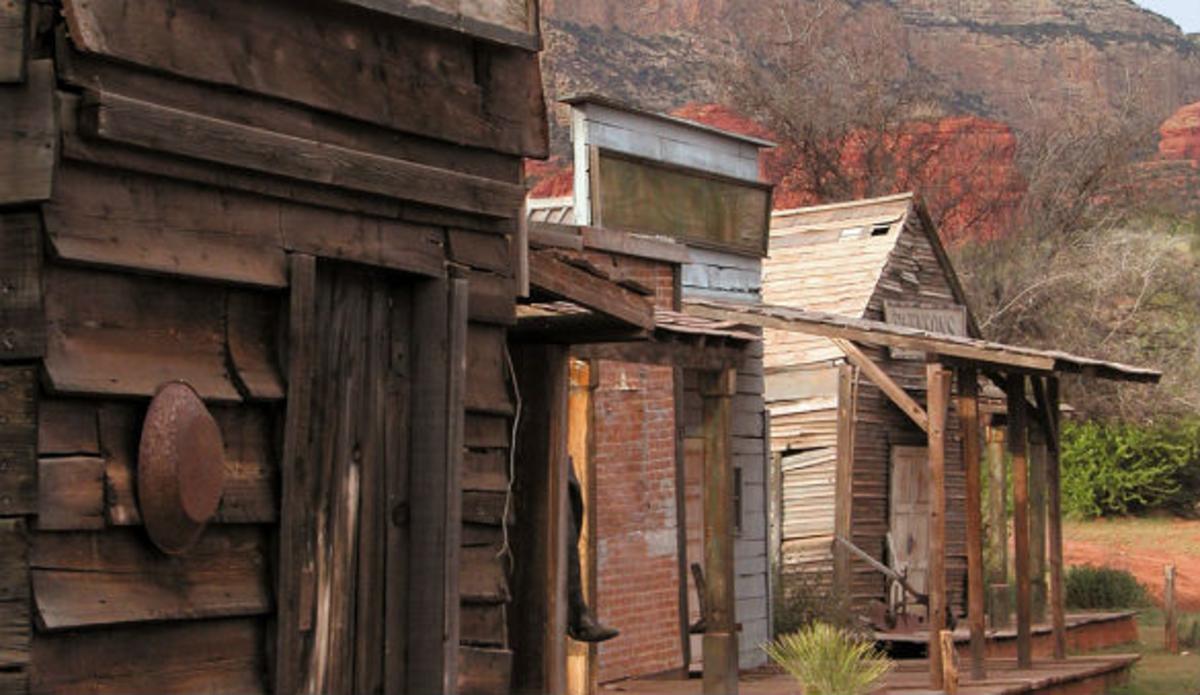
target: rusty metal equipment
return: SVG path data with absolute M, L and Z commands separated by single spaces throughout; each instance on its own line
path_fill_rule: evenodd
M 874 570 L 884 575 L 889 581 L 889 597 L 899 593 L 898 600 L 891 601 L 886 605 L 880 603 L 870 611 L 869 619 L 875 629 L 893 631 L 914 631 L 925 627 L 926 623 L 924 618 L 909 612 L 907 596 L 912 596 L 912 603 L 929 609 L 929 596 L 915 589 L 909 582 L 906 574 L 885 565 L 845 538 L 837 536 L 834 542 L 840 544 Z M 951 612 L 947 609 L 947 626 L 954 630 L 955 620 Z
M 137 484 L 140 513 L 151 540 L 165 553 L 175 555 L 186 553 L 199 538 L 205 526 L 215 514 L 222 495 L 224 480 L 224 449 L 220 430 L 216 422 L 192 387 L 182 382 L 169 382 L 159 387 L 146 413 L 139 446 Z

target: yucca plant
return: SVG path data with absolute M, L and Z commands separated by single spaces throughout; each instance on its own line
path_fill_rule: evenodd
M 867 695 L 880 687 L 894 665 L 888 657 L 876 649 L 872 643 L 858 639 L 851 633 L 825 623 L 816 622 L 794 633 L 782 636 L 762 647 L 770 658 L 799 682 L 805 695 Z

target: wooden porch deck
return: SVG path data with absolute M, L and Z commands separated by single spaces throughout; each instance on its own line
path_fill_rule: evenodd
M 988 679 L 974 683 L 965 672 L 958 692 L 963 695 L 1103 695 L 1111 686 L 1124 681 L 1132 667 L 1140 658 L 1136 655 L 1107 655 L 1103 656 L 1073 657 L 1065 661 L 1037 661 L 1033 670 L 1018 671 L 1014 659 L 988 659 Z M 635 695 L 699 695 L 702 691 L 702 681 L 699 677 L 686 680 L 661 678 L 623 681 L 600 686 L 601 692 Z M 924 660 L 908 660 L 899 662 L 886 687 L 878 695 L 935 695 L 942 692 L 928 688 L 928 663 Z M 760 671 L 742 674 L 739 685 L 741 695 L 797 695 L 800 691 L 792 679 L 785 675 Z
M 1066 618 L 1068 653 L 1084 653 L 1133 643 L 1138 640 L 1138 629 L 1135 611 L 1068 614 Z M 986 634 L 986 657 L 991 658 L 1016 658 L 1016 627 L 1000 629 L 987 629 Z M 928 631 L 900 632 L 880 632 L 874 634 L 877 643 L 897 646 L 910 645 L 922 649 L 928 642 Z M 1049 657 L 1053 652 L 1052 626 L 1048 623 L 1037 623 L 1032 626 L 1032 650 L 1035 657 Z M 962 660 L 969 659 L 969 627 L 962 623 L 952 634 Z

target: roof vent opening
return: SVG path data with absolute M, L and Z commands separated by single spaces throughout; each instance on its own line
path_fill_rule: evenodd
M 854 227 L 841 230 L 839 240 L 845 241 L 846 240 L 856 239 L 864 236 L 865 229 L 861 227 Z
M 885 225 L 878 225 L 874 226 L 871 230 L 871 236 L 874 237 L 885 236 L 889 233 L 891 229 L 891 225 Z

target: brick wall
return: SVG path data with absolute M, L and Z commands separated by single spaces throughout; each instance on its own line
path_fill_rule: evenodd
M 675 418 L 673 368 L 601 360 L 597 365 L 597 384 L 594 396 L 594 454 L 596 466 L 596 528 L 598 543 L 597 612 L 603 621 L 621 630 L 622 635 L 598 648 L 600 682 L 664 671 L 682 666 L 678 627 L 679 612 L 675 493 Z M 586 258 L 615 278 L 632 279 L 653 290 L 655 305 L 670 309 L 673 299 L 674 273 L 672 265 L 636 258 L 587 251 Z

